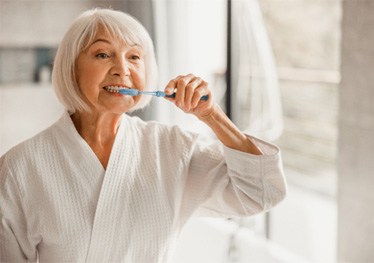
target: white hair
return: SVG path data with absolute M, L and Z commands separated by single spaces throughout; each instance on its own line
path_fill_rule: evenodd
M 75 64 L 79 54 L 89 46 L 93 42 L 99 27 L 103 26 L 106 31 L 113 37 L 120 37 L 127 43 L 131 45 L 136 44 L 142 47 L 144 54 L 144 59 L 146 76 L 145 83 L 145 90 L 150 90 L 157 85 L 157 66 L 154 51 L 153 43 L 147 31 L 136 19 L 129 15 L 122 12 L 109 9 L 96 9 L 98 8 L 82 12 L 72 24 L 64 36 L 57 51 L 54 63 L 52 75 L 52 83 L 58 98 L 69 112 L 82 111 L 89 111 L 89 107 L 85 101 L 81 92 L 78 86 L 75 74 Z M 151 96 L 142 96 L 139 101 L 130 111 L 133 111 L 144 107 L 150 102 Z

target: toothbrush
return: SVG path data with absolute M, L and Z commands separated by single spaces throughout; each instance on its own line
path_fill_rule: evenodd
M 118 92 L 125 95 L 135 96 L 143 94 L 144 95 L 149 95 L 159 97 L 175 98 L 176 93 L 170 94 L 172 95 L 167 95 L 165 92 L 161 91 L 141 91 L 134 89 L 130 89 L 126 88 L 124 89 L 119 89 Z M 200 100 L 205 101 L 207 101 L 209 97 L 208 95 L 205 95 L 201 97 Z

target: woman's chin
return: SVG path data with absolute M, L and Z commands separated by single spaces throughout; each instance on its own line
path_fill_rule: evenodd
M 118 105 L 114 107 L 113 108 L 113 104 L 112 106 L 107 108 L 107 110 L 108 110 L 113 113 L 120 114 L 121 114 L 131 111 L 131 110 L 136 104 L 137 103 L 132 103 L 130 104 L 122 105 Z
M 105 111 L 107 111 L 115 113 L 122 113 L 129 112 L 132 108 L 136 107 L 135 106 L 138 102 L 138 98 L 132 97 L 126 97 L 128 98 L 123 98 L 120 100 L 113 101 L 113 100 L 104 102 L 100 108 L 101 108 Z

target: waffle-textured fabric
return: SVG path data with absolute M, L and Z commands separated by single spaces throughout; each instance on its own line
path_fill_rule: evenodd
M 69 115 L 65 113 L 55 124 L 32 138 L 16 146 L 0 158 L 0 262 L 21 262 L 25 261 L 54 262 L 119 262 L 139 263 L 167 262 L 180 230 L 189 218 L 196 212 L 221 216 L 249 216 L 269 209 L 285 197 L 286 188 L 278 147 L 253 138 L 257 145 L 264 151 L 265 155 L 257 156 L 227 148 L 219 142 L 207 143 L 196 134 L 183 131 L 177 127 L 164 125 L 156 122 L 144 122 L 136 117 L 123 116 L 115 140 L 106 170 L 88 145 L 77 132 Z

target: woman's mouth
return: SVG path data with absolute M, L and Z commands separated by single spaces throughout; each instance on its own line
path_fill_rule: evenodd
M 105 86 L 103 89 L 109 92 L 114 93 L 119 93 L 119 90 L 126 88 L 127 87 L 119 86 Z

